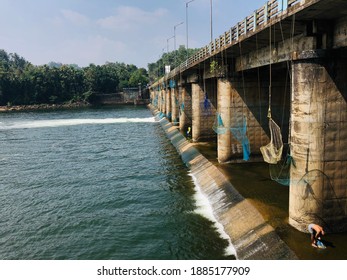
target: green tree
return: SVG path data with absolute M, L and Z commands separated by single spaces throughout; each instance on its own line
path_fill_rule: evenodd
M 148 77 L 147 70 L 143 68 L 140 68 L 133 72 L 132 73 L 130 77 L 129 82 L 130 87 L 135 87 L 139 85 L 140 83 L 143 87 L 143 85 L 147 85 L 149 81 Z
M 178 50 L 163 54 L 160 59 L 155 62 L 151 63 L 148 64 L 148 74 L 150 82 L 153 82 L 157 80 L 161 77 L 165 75 L 165 66 L 168 65 L 170 66 L 172 70 L 188 59 L 186 58 L 192 55 L 198 51 L 198 49 L 186 49 L 185 46 L 181 45 Z
M 87 67 L 81 68 L 75 64 L 65 65 L 59 62 L 51 62 L 47 65 L 35 66 L 23 58 L 16 54 L 9 54 L 4 50 L 0 50 L 0 105 L 17 105 L 47 103 L 49 104 L 58 103 L 92 100 L 96 94 L 112 93 L 119 92 L 125 87 L 136 86 L 140 83 L 143 85 L 148 83 L 148 74 L 146 70 L 142 68 L 138 69 L 135 65 L 116 62 L 117 63 L 109 62 L 103 65 L 99 65 L 91 64 Z

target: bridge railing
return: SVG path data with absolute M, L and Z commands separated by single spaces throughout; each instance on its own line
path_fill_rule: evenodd
M 167 78 L 173 77 L 181 71 L 183 71 L 189 68 L 196 63 L 213 54 L 219 52 L 224 48 L 229 45 L 236 43 L 241 37 L 246 36 L 249 32 L 253 32 L 255 31 L 264 25 L 266 25 L 268 21 L 276 17 L 289 8 L 291 8 L 300 3 L 303 0 L 269 0 L 262 7 L 258 9 L 251 15 L 247 17 L 242 21 L 232 27 L 222 35 L 217 38 L 208 45 L 202 48 L 177 67 L 167 74 Z

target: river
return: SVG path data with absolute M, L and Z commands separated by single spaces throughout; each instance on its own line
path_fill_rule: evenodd
M 222 238 L 214 222 L 207 218 L 211 215 L 209 207 L 173 146 L 169 142 L 159 124 L 155 120 L 147 108 L 139 106 L 121 106 L 112 108 L 93 108 L 69 110 L 0 113 L 0 206 L 0 259 L 46 259 L 50 260 L 59 259 L 91 260 L 104 259 L 135 260 L 153 259 L 157 260 L 186 259 L 234 259 L 235 257 L 227 253 L 228 241 Z

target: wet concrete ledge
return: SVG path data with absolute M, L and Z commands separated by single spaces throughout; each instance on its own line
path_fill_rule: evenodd
M 207 197 L 213 209 L 215 217 L 219 223 L 223 225 L 225 231 L 229 236 L 237 254 L 237 259 L 248 260 L 254 259 L 259 260 L 271 260 L 298 259 L 294 253 L 279 237 L 271 226 L 267 224 L 261 215 L 254 206 L 239 194 L 238 192 L 218 169 L 210 162 L 181 134 L 179 130 L 175 127 L 165 118 L 159 119 L 158 114 L 160 113 L 153 106 L 149 105 L 149 108 L 159 121 L 171 142 L 180 154 L 183 161 L 191 171 L 205 196 Z

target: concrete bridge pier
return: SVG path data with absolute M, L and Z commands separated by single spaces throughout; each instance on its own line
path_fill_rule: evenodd
M 260 103 L 260 97 L 268 95 L 268 77 L 261 77 L 262 85 L 258 85 L 258 76 L 252 72 L 251 73 L 239 75 L 236 73 L 231 77 L 227 79 L 223 78 L 219 78 L 217 82 L 218 98 L 218 111 L 221 115 L 222 120 L 227 130 L 225 134 L 218 135 L 218 160 L 220 163 L 227 162 L 239 162 L 244 160 L 255 161 L 263 160 L 260 154 L 260 147 L 269 142 L 269 138 L 265 131 L 268 131 L 268 124 L 267 113 L 268 105 L 267 101 Z M 250 154 L 248 160 L 244 151 L 246 147 Z M 277 99 L 275 103 L 277 109 L 278 104 Z M 245 132 L 246 140 L 242 137 Z M 245 143 L 248 141 L 248 145 Z
M 152 102 L 156 103 L 155 104 L 156 109 L 159 109 L 159 91 L 160 93 L 159 89 L 154 89 L 156 90 L 152 90 L 151 93 Z
M 330 60 L 328 68 L 321 59 L 296 61 L 292 62 L 292 99 L 291 122 L 291 152 L 296 164 L 296 168 L 291 168 L 290 178 L 289 223 L 300 231 L 306 231 L 308 223 L 316 223 L 321 225 L 329 232 L 347 231 L 347 225 L 347 176 L 347 113 L 346 98 L 347 86 L 345 80 L 347 69 L 341 65 L 346 65 L 346 58 L 342 61 L 336 58 L 335 62 Z
M 201 137 L 201 109 L 200 104 L 203 102 L 204 98 L 204 93 L 201 85 L 197 82 L 191 84 L 192 90 L 192 138 L 193 142 L 198 142 Z
M 181 84 L 179 87 L 179 100 L 180 112 L 179 121 L 180 131 L 185 135 L 188 129 L 188 127 L 192 127 L 192 100 L 190 90 L 187 88 L 191 89 L 190 84 Z
M 172 118 L 172 114 L 171 97 L 171 88 L 167 86 L 166 88 L 165 95 L 166 114 L 167 117 L 170 122 L 171 122 Z
M 215 134 L 212 128 L 214 122 L 216 111 L 215 107 L 216 101 L 216 90 L 213 84 L 214 80 L 204 80 L 206 93 L 201 83 L 197 82 L 192 83 L 192 138 L 193 142 L 208 140 L 215 137 Z M 206 100 L 206 94 L 208 100 Z
M 156 94 L 155 90 L 154 90 L 150 88 L 149 91 L 151 103 L 153 104 L 156 96 Z
M 152 100 L 156 100 L 156 107 L 158 110 L 159 112 L 160 110 L 161 95 L 160 93 L 161 91 L 159 87 L 158 88 L 158 89 L 154 91 L 154 99 Z
M 163 87 L 161 90 L 160 107 L 160 111 L 165 114 L 166 114 L 165 98 L 165 90 Z
M 157 107 L 158 111 L 160 111 L 161 97 L 161 90 L 158 85 L 158 90 L 156 91 L 157 101 Z
M 181 85 L 180 84 L 178 89 L 179 93 L 179 128 L 181 132 L 181 133 L 185 133 L 186 129 L 186 115 L 184 111 L 185 104 L 185 100 L 186 90 L 185 86 Z
M 217 149 L 217 158 L 220 163 L 224 163 L 230 160 L 232 155 L 231 148 L 231 134 L 230 129 L 231 112 L 230 107 L 231 103 L 232 87 L 231 82 L 227 79 L 223 79 L 219 78 L 217 81 L 217 100 L 218 108 L 217 112 L 220 114 L 221 118 L 226 129 L 226 132 L 222 134 L 217 134 L 217 142 L 218 140 Z
M 179 115 L 178 108 L 179 104 L 178 99 L 178 89 L 175 82 L 175 84 L 171 89 L 171 94 L 172 116 L 172 121 L 174 125 L 178 125 L 179 119 Z

